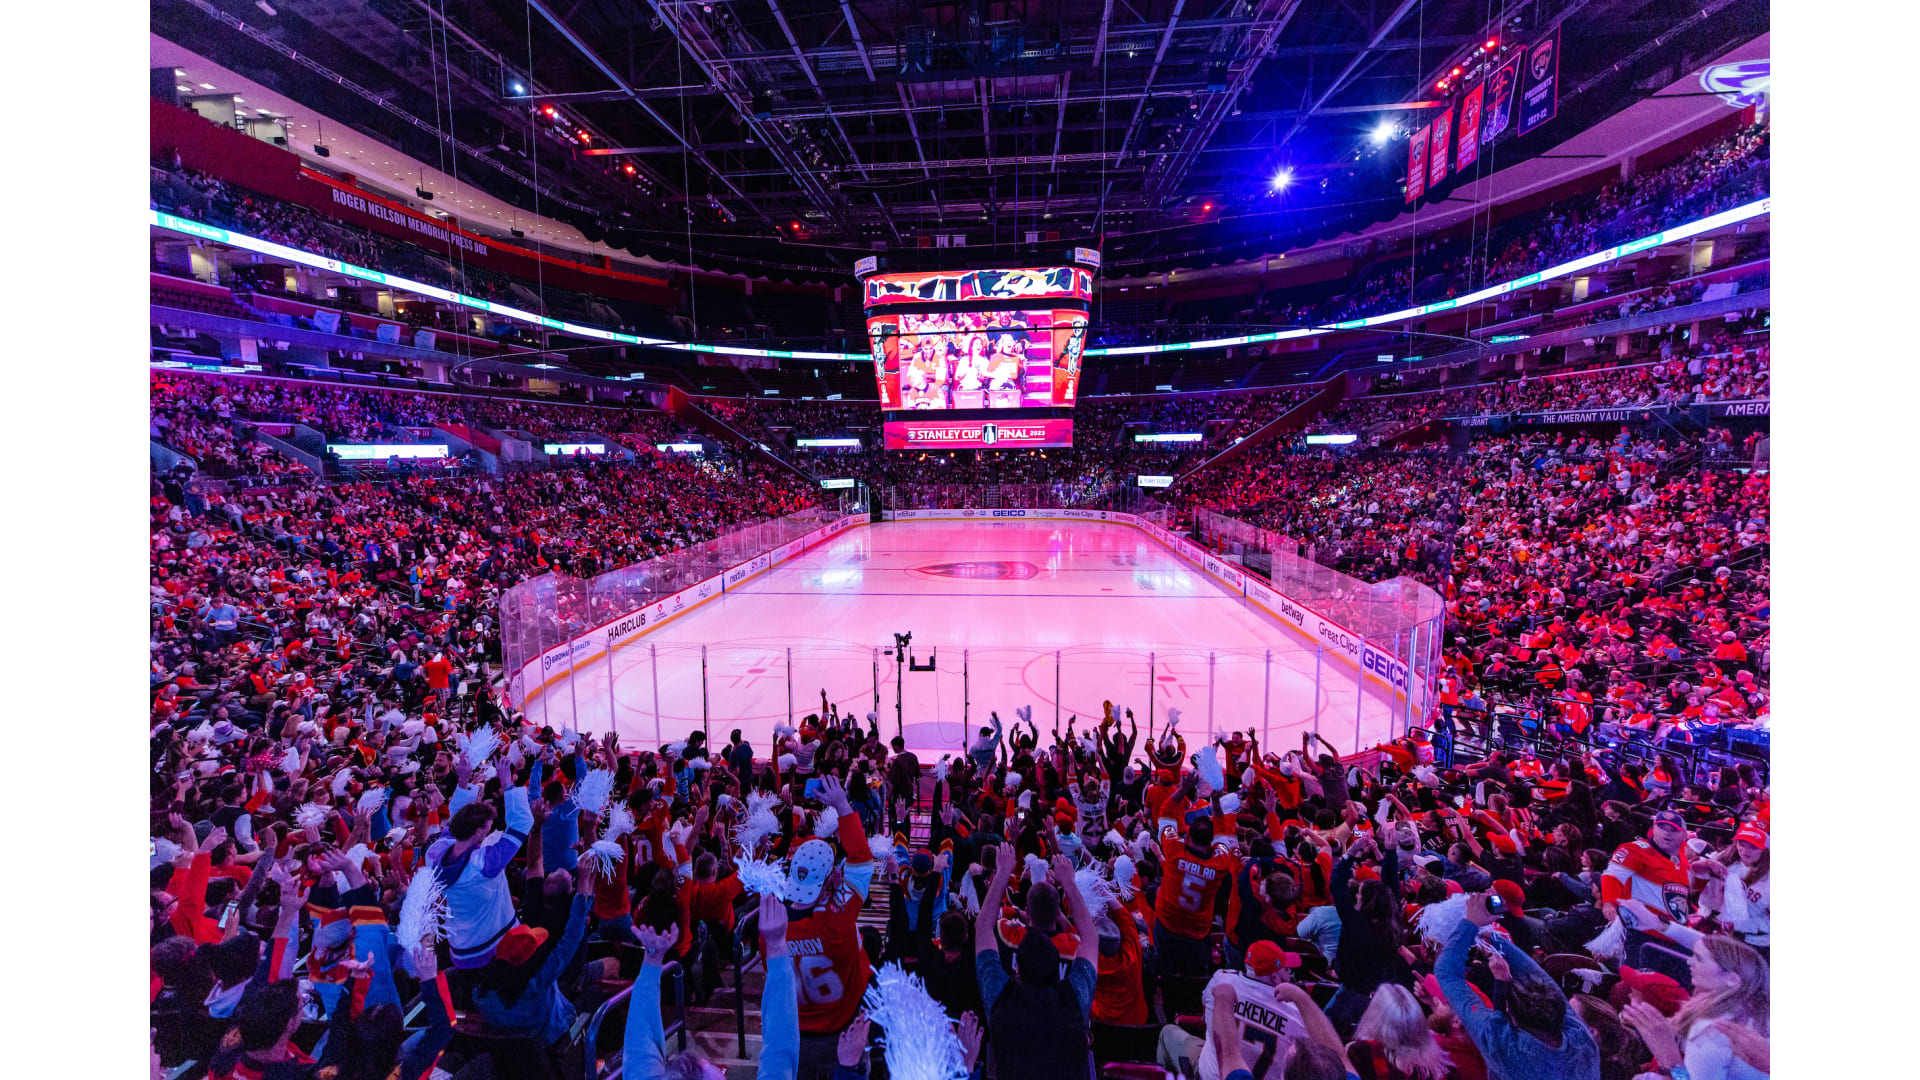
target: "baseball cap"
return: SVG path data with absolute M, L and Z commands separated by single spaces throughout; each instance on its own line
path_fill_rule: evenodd
M 1672 1017 L 1690 998 L 1689 992 L 1670 976 L 1656 972 L 1639 970 L 1624 964 L 1620 970 L 1620 983 L 1659 1010 L 1665 1016 Z
M 546 929 L 522 924 L 516 926 L 503 936 L 496 950 L 496 955 L 511 965 L 518 966 L 527 963 L 548 938 L 549 933 Z
M 1741 826 L 1734 835 L 1734 841 L 1746 841 L 1764 850 L 1769 847 L 1769 833 L 1757 823 L 1750 822 Z
M 910 861 L 910 870 L 915 875 L 926 875 L 931 873 L 933 868 L 933 860 L 931 854 L 924 850 L 913 852 Z
M 1653 825 L 1665 823 L 1684 830 L 1686 826 L 1685 821 L 1681 814 L 1672 810 L 1663 810 L 1654 814 L 1652 820 Z
M 786 899 L 791 903 L 802 906 L 811 906 L 817 901 L 826 878 L 832 870 L 834 859 L 832 848 L 825 840 L 815 838 L 807 841 L 795 852 L 790 866 Z
M 1515 916 L 1524 916 L 1524 891 L 1520 885 L 1510 880 L 1500 879 L 1493 882 L 1491 888 L 1503 901 L 1508 912 Z
M 1273 974 L 1279 967 L 1294 968 L 1301 966 L 1302 958 L 1297 954 L 1288 952 L 1272 941 L 1264 940 L 1255 943 L 1246 951 L 1246 969 L 1256 975 L 1264 976 Z

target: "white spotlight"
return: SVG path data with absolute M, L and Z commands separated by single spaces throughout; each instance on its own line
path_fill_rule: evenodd
M 1291 168 L 1283 168 L 1275 174 L 1272 183 L 1272 189 L 1277 192 L 1289 186 L 1294 178 Z
M 1398 133 L 1397 127 L 1390 121 L 1382 120 L 1371 132 L 1371 141 L 1376 145 L 1383 145 Z

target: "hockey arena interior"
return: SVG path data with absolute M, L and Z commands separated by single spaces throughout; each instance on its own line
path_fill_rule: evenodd
M 1079 1080 L 1745 1080 L 1770 1074 L 1770 32 L 1755 0 L 1350 3 L 1345 0 L 1083 0 L 902 4 L 871 0 L 151 0 L 149 38 L 150 1058 L 164 1080 Z

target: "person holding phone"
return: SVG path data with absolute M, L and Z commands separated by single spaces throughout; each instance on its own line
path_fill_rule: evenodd
M 1483 938 L 1480 931 L 1494 922 L 1502 905 L 1492 893 L 1477 893 L 1467 900 L 1466 915 L 1446 942 L 1433 971 L 1442 995 L 1487 1063 L 1489 1075 L 1509 1080 L 1599 1080 L 1601 1054 L 1592 1034 L 1568 1006 L 1567 999 L 1553 979 L 1523 951 L 1502 937 Z M 1504 984 L 1503 1007 L 1495 1009 L 1468 981 L 1466 971 L 1470 952 L 1483 941 L 1491 951 L 1488 962 L 1495 979 Z

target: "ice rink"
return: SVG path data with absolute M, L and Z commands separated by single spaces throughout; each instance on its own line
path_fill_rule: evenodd
M 1211 731 L 1257 729 L 1263 745 L 1298 746 L 1301 732 L 1315 730 L 1344 751 L 1388 738 L 1396 701 L 1372 681 L 1357 702 L 1355 670 L 1341 660 L 1316 658 L 1316 647 L 1137 529 L 1121 524 L 1075 521 L 906 521 L 851 529 L 617 648 L 611 662 L 592 661 L 527 704 L 531 720 L 598 732 L 613 724 L 629 747 L 679 738 L 707 723 L 714 743 L 724 743 L 735 727 L 763 754 L 775 725 L 820 710 L 822 692 L 845 713 L 879 712 L 882 734 L 894 736 L 898 693 L 906 741 L 925 761 L 962 747 L 966 731 L 988 723 L 993 710 L 1011 727 L 1017 706 L 1029 705 L 1043 734 L 1072 715 L 1098 724 L 1103 699 L 1133 710 L 1143 733 L 1164 727 L 1170 709 L 1180 710 L 1179 729 L 1196 751 Z M 912 633 L 911 652 L 921 664 L 935 657 L 935 670 L 896 672 L 893 634 Z

